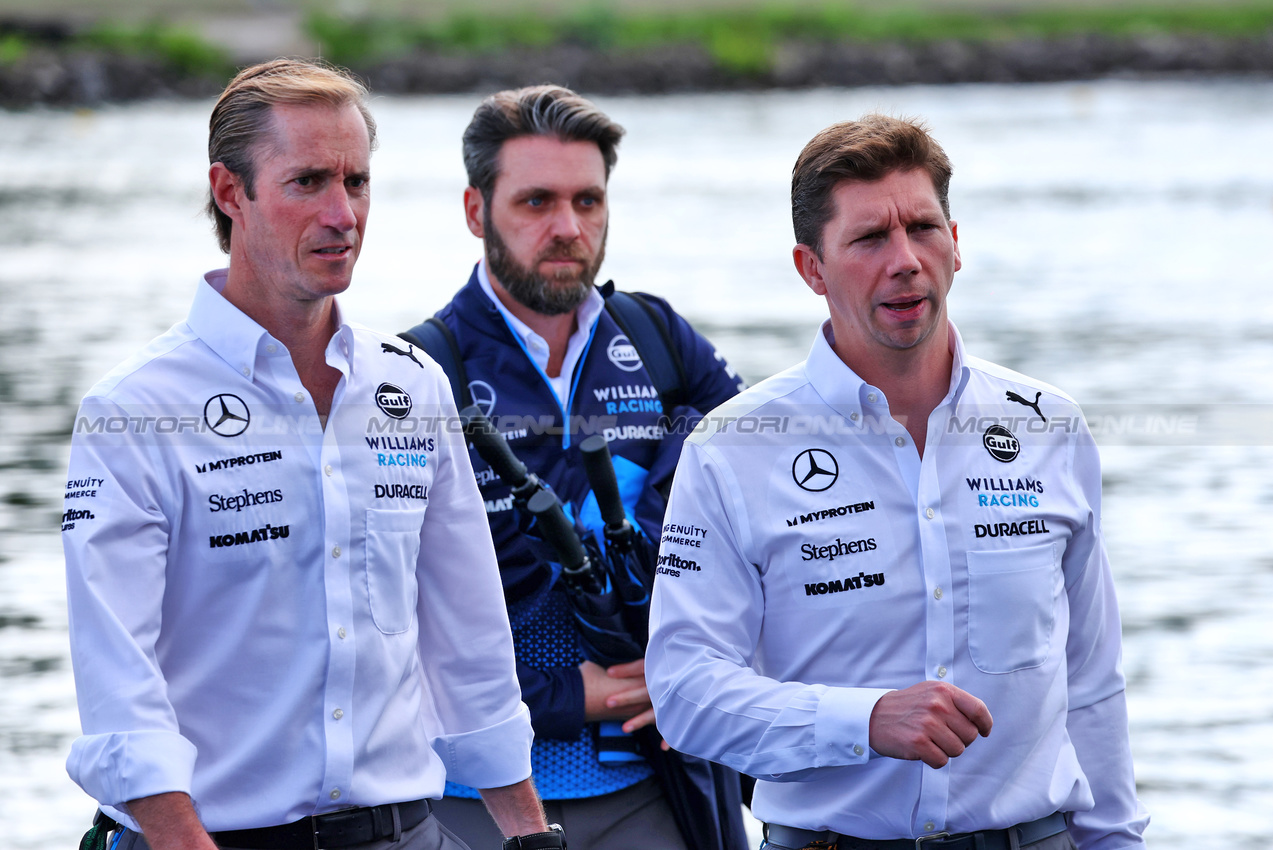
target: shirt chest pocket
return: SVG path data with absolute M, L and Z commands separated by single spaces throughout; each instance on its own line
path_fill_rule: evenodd
M 383 634 L 402 634 L 410 628 L 417 601 L 416 563 L 419 555 L 421 527 L 424 515 L 424 509 L 398 510 L 367 509 L 366 514 L 366 547 L 365 568 L 369 605 L 373 622 Z
M 1014 549 L 968 552 L 969 610 L 969 650 L 973 662 L 981 672 L 994 674 L 1007 673 L 1039 666 L 1048 659 L 1056 610 L 1055 597 L 1060 591 L 1061 578 L 1056 544 L 1049 544 Z

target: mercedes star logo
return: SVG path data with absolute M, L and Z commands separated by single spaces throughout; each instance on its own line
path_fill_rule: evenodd
M 250 419 L 250 414 L 247 406 L 241 398 L 234 394 L 224 393 L 212 397 L 205 403 L 204 414 L 205 422 L 214 433 L 227 438 L 239 436 L 247 429 Z
M 467 385 L 473 402 L 488 419 L 491 415 L 496 401 L 496 393 L 494 389 L 489 383 L 479 380 L 473 380 Z
M 795 483 L 804 490 L 812 492 L 821 492 L 830 488 L 838 479 L 839 471 L 837 461 L 831 453 L 823 449 L 812 448 L 802 451 L 795 459 L 792 466 L 792 473 Z

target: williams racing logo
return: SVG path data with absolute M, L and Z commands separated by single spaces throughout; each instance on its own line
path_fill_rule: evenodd
M 998 425 L 990 425 L 983 435 L 983 444 L 991 456 L 1000 462 L 1007 463 L 1016 459 L 1020 451 L 1020 444 L 1016 437 L 1005 427 Z
M 607 354 L 611 362 L 620 369 L 627 372 L 634 372 L 642 368 L 642 362 L 639 354 L 626 335 L 620 334 L 614 337 L 607 348 Z
M 224 393 L 212 397 L 205 404 L 204 419 L 210 430 L 221 436 L 229 438 L 240 436 L 247 428 L 250 421 L 250 413 L 246 404 L 241 398 L 234 394 Z
M 409 395 L 402 389 L 392 384 L 386 382 L 379 385 L 375 393 L 375 400 L 377 405 L 385 414 L 394 419 L 405 419 L 409 414 L 412 408 L 412 401 Z
M 811 448 L 803 451 L 793 460 L 792 471 L 793 480 L 801 488 L 810 492 L 822 492 L 834 485 L 839 475 L 838 463 L 830 452 L 819 448 Z

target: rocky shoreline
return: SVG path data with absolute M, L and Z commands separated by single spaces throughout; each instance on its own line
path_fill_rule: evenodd
M 741 72 L 720 67 L 705 50 L 693 45 L 674 45 L 629 52 L 609 52 L 585 46 L 561 45 L 541 50 L 516 49 L 490 54 L 420 52 L 398 59 L 355 69 L 378 94 L 420 94 L 484 92 L 542 81 L 557 81 L 591 94 L 636 94 L 876 85 L 1047 82 L 1121 76 L 1273 76 L 1273 32 L 1239 39 L 1199 35 L 1166 35 L 1129 38 L 1089 35 L 1050 40 L 835 43 L 789 43 L 779 46 L 767 71 Z M 184 73 L 152 58 L 99 51 L 63 51 L 40 48 L 0 67 L 0 107 L 12 109 L 36 106 L 85 107 L 147 99 L 205 97 L 219 93 L 225 79 Z

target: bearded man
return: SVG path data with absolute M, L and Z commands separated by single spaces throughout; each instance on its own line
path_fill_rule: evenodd
M 580 458 L 578 443 L 593 432 L 606 434 L 627 510 L 652 540 L 658 540 L 666 501 L 658 489 L 669 482 L 683 434 L 670 433 L 663 419 L 669 396 L 652 378 L 638 348 L 605 306 L 614 287 L 593 285 L 604 255 L 608 218 L 607 184 L 623 129 L 587 100 L 559 86 L 537 86 L 494 94 L 479 106 L 462 140 L 469 185 L 463 195 L 467 226 L 486 248 L 467 285 L 436 315 L 454 337 L 454 353 L 465 374 L 458 386 L 496 424 L 518 457 L 559 495 L 583 524 L 601 522 Z M 471 458 L 485 501 L 512 623 L 520 684 L 536 735 L 532 753 L 533 774 L 550 816 L 567 828 L 571 848 L 686 848 L 652 767 L 643 757 L 612 761 L 597 746 L 598 723 L 619 723 L 627 734 L 654 722 L 642 660 L 605 668 L 584 659 L 576 624 L 552 566 L 526 537 L 508 487 L 475 452 Z M 733 396 L 743 383 L 709 343 L 659 297 L 637 296 L 661 328 L 669 356 L 680 361 L 684 377 L 675 403 L 704 412 Z M 441 807 L 447 824 L 474 846 L 490 846 L 498 835 L 475 790 L 449 782 Z M 741 826 L 737 804 L 723 816 Z

